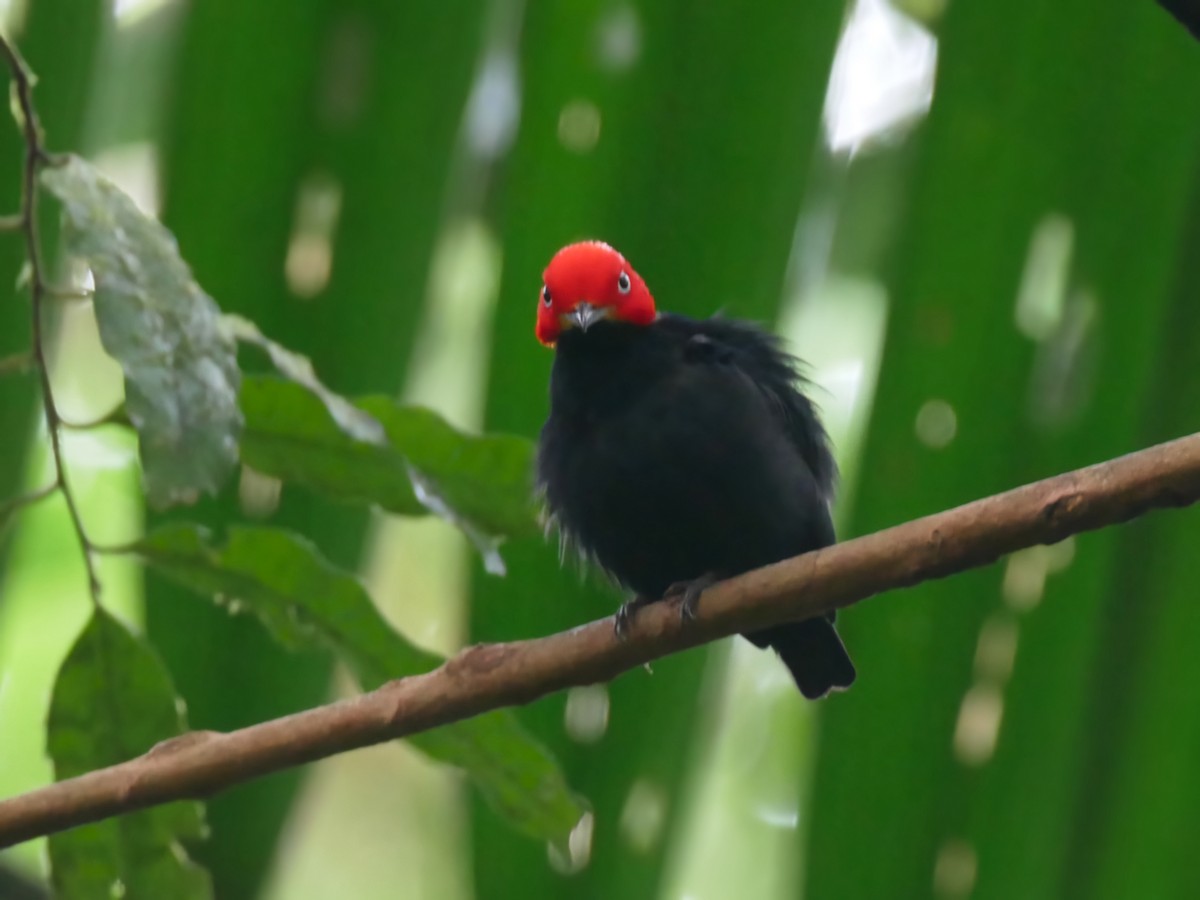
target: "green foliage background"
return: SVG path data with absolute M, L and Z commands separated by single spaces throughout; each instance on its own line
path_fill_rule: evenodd
M 462 428 L 533 438 L 544 415 L 549 358 L 531 335 L 541 267 L 568 240 L 602 236 L 631 257 L 664 308 L 700 315 L 717 311 L 777 323 L 811 363 L 845 472 L 838 522 L 846 538 L 1196 429 L 1200 411 L 1200 117 L 1200 47 L 1153 3 L 1100 0 L 899 2 L 938 42 L 932 106 L 849 152 L 831 148 L 822 124 L 832 66 L 849 11 L 841 2 L 691 3 L 680 0 L 413 0 L 159 0 L 111 5 L 90 0 L 28 0 L 9 9 L 7 27 L 40 77 L 36 96 L 53 149 L 80 151 L 126 186 L 142 186 L 208 294 L 313 362 L 324 384 L 345 395 L 418 400 Z M 1196 897 L 1194 808 L 1200 797 L 1200 629 L 1191 564 L 1200 518 L 1169 512 L 863 605 L 841 620 L 861 677 L 851 692 L 805 707 L 772 659 L 729 644 L 681 655 L 601 689 L 548 698 L 517 713 L 593 810 L 568 851 L 548 853 L 448 769 L 403 746 L 380 747 L 242 787 L 207 802 L 208 840 L 188 845 L 221 897 L 692 897 Z M 289 483 L 266 524 L 300 532 L 333 564 L 359 572 L 384 616 L 412 645 L 371 617 L 371 633 L 426 665 L 465 641 L 529 637 L 610 613 L 619 599 L 608 587 L 560 568 L 556 547 L 512 523 L 501 580 L 444 521 L 399 522 Z M 191 727 L 229 729 L 309 706 L 352 688 L 325 641 L 273 642 L 258 621 L 196 600 L 187 587 L 118 557 L 103 564 L 110 607 L 144 631 L 184 699 Z M 60 502 L 28 510 L 0 542 L 0 795 L 30 789 L 53 778 L 43 753 L 54 672 L 84 627 L 86 587 Z M 101 431 L 67 441 L 86 517 L 99 538 L 117 543 L 168 521 L 141 509 L 129 439 Z M 120 387 L 86 310 L 59 311 L 56 379 L 73 420 L 106 413 Z M 0 500 L 45 482 L 45 450 L 30 377 L 0 377 Z M 424 750 L 499 773 L 523 752 L 508 717 L 473 728 L 468 749 L 434 736 Z M 255 507 L 243 482 L 182 515 L 222 534 Z M 0 359 L 28 346 L 27 303 L 21 291 L 0 296 Z M 15 207 L 20 149 L 14 130 L 0 128 L 0 202 Z M 515 524 L 523 517 L 505 481 L 491 501 L 465 475 L 459 495 Z M 308 401 L 262 377 L 244 389 L 288 395 L 262 404 L 264 432 Z M 431 466 L 460 446 L 454 434 L 397 417 L 397 429 L 442 436 L 424 450 Z M 48 884 L 36 844 L 0 855 L 2 866 Z M 386 484 L 387 463 L 362 473 L 362 492 L 398 491 L 393 511 L 408 512 L 407 487 Z M 384 661 L 341 658 L 368 685 L 396 674 Z M 21 243 L 0 235 L 0 279 L 16 280 Z M 500 436 L 493 445 L 507 479 L 528 448 Z M 262 439 L 256 467 L 286 475 L 290 461 Z

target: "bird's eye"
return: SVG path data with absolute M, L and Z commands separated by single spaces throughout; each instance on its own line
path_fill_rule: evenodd
M 544 285 L 542 292 L 542 299 L 543 303 L 546 307 L 550 307 L 552 303 L 552 298 L 548 287 Z
M 617 283 L 618 289 L 621 294 L 628 294 L 631 289 L 631 280 L 629 276 L 626 272 L 623 271 L 619 274 Z

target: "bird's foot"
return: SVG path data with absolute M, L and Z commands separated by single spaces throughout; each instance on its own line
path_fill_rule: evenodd
M 693 622 L 696 617 L 698 604 L 701 594 L 707 589 L 715 584 L 720 579 L 713 573 L 707 573 L 695 579 L 676 582 L 670 585 L 665 592 L 663 599 L 668 600 L 679 598 L 681 620 L 685 623 Z
M 614 616 L 614 633 L 619 640 L 624 640 L 627 636 L 632 617 L 639 609 L 654 601 L 639 595 L 636 596 L 622 604 Z

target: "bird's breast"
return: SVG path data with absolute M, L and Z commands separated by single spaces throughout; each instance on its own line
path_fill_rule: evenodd
M 580 547 L 623 582 L 641 593 L 657 595 L 670 583 L 712 572 L 728 574 L 788 555 L 807 540 L 809 511 L 820 505 L 814 485 L 796 451 L 784 437 L 762 395 L 747 382 L 721 373 L 686 373 L 664 380 L 623 405 L 601 411 L 573 409 L 571 415 L 552 414 L 543 436 L 541 475 L 552 512 Z

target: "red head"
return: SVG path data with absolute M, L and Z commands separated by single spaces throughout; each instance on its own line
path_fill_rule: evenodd
M 553 346 L 564 329 L 576 327 L 585 330 L 597 321 L 607 319 L 641 325 L 651 324 L 657 318 L 654 300 L 642 279 L 619 252 L 603 242 L 589 241 L 569 245 L 561 249 L 551 260 L 544 273 L 544 284 L 539 297 L 536 333 L 538 340 L 546 346 Z

